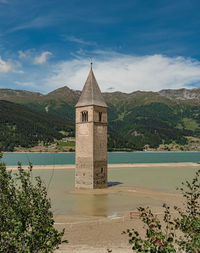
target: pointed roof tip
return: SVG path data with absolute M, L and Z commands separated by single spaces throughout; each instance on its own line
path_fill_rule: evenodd
M 92 71 L 93 60 L 92 62 L 92 57 L 90 57 L 90 61 L 91 69 Z
M 106 104 L 99 87 L 93 72 L 92 65 L 91 63 L 91 68 L 87 79 L 84 86 L 80 97 L 75 107 L 80 107 L 84 106 L 95 105 L 105 107 L 107 107 L 107 104 Z

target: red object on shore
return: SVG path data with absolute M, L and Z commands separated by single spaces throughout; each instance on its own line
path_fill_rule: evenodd
M 131 211 L 130 214 L 130 219 L 135 218 L 141 218 L 141 212 L 139 211 Z

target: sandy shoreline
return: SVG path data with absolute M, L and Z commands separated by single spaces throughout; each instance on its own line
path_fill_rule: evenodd
M 132 209 L 120 213 L 116 213 L 110 216 L 105 217 L 101 216 L 69 216 L 61 215 L 55 216 L 55 227 L 60 230 L 65 228 L 65 233 L 64 238 L 69 240 L 69 244 L 65 244 L 61 245 L 60 249 L 55 252 L 59 253 L 65 252 L 76 253 L 104 253 L 108 252 L 117 253 L 129 253 L 133 252 L 128 242 L 128 236 L 121 233 L 129 228 L 136 228 L 139 232 L 143 231 L 143 224 L 137 214 L 131 218 L 130 213 L 132 211 L 137 211 L 136 209 Z M 144 188 L 134 187 L 125 187 L 115 186 L 103 190 L 103 194 L 111 193 L 114 194 L 123 194 L 125 198 L 128 195 L 143 197 L 154 200 L 159 200 L 161 205 L 152 205 L 151 207 L 154 214 L 158 215 L 158 217 L 162 217 L 164 213 L 161 203 L 165 202 L 172 206 L 176 205 L 181 206 L 182 199 L 181 195 L 176 193 L 158 192 Z M 172 210 L 172 214 L 174 215 L 174 210 Z M 99 194 L 96 191 L 95 194 Z
M 185 163 L 181 162 L 182 163 L 137 163 L 119 164 L 108 164 L 108 169 L 125 168 L 144 168 L 161 167 L 200 167 L 200 163 L 186 162 Z M 71 170 L 75 169 L 75 165 L 73 164 L 69 165 L 70 164 L 66 165 L 33 165 L 33 169 L 36 170 L 46 170 L 50 169 L 51 171 L 52 169 L 59 170 Z M 6 166 L 8 170 L 9 169 L 16 170 L 17 168 L 17 166 Z M 24 169 L 28 169 L 28 166 L 23 166 Z

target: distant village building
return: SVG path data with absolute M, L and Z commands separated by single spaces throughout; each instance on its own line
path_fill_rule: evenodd
M 107 106 L 102 95 L 94 75 L 91 63 L 91 69 L 85 84 L 78 102 L 76 105 L 76 159 L 75 182 L 75 188 L 78 189 L 82 188 L 89 189 L 98 189 L 107 187 Z

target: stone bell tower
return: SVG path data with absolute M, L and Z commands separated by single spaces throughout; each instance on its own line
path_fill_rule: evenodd
M 92 69 L 92 62 L 91 65 L 91 69 L 85 84 L 78 102 L 76 105 L 76 158 L 75 181 L 75 188 L 78 189 L 84 188 L 87 189 L 98 189 L 107 187 L 107 106 L 102 95 Z

